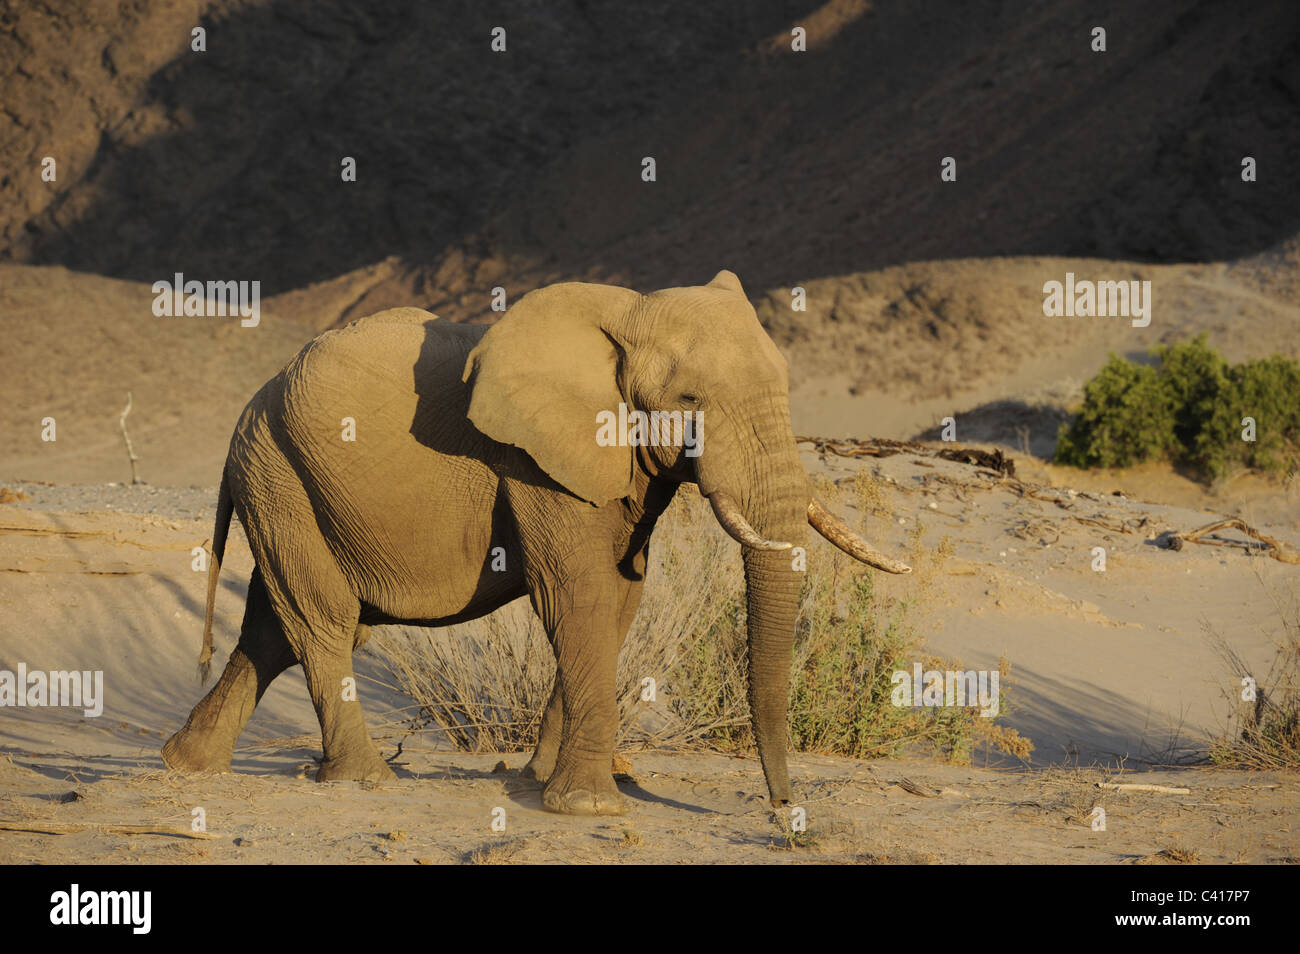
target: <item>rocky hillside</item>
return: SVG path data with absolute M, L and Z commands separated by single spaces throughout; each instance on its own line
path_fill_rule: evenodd
M 122 5 L 30 0 L 6 5 L 0 25 L 0 259 L 150 282 L 179 271 L 206 277 L 261 280 L 266 296 L 314 288 L 294 316 L 319 326 L 396 302 L 431 305 L 450 318 L 485 317 L 489 288 L 502 283 L 513 296 L 547 280 L 588 276 L 649 288 L 703 280 L 723 265 L 738 271 L 752 292 L 919 260 L 1052 255 L 1158 262 L 1233 260 L 1265 251 L 1300 231 L 1300 189 L 1289 165 L 1300 150 L 1300 9 L 1290 0 L 1014 3 L 975 0 L 955 8 L 942 0 L 756 0 L 742 5 L 665 2 L 627 6 L 569 0 L 504 3 L 395 1 L 380 8 L 337 0 L 144 0 Z M 1258 181 L 1243 184 L 1238 171 L 1243 155 L 1257 159 Z M 939 182 L 942 157 L 957 160 L 957 182 Z M 806 28 L 808 51 L 790 51 L 792 27 Z M 1091 50 L 1092 27 L 1106 28 L 1106 52 Z M 657 181 L 641 181 L 643 157 L 655 157 Z M 341 181 L 342 158 L 356 159 L 356 182 Z M 206 51 L 190 50 L 192 27 L 206 30 Z M 41 180 L 43 157 L 57 160 L 57 181 Z M 491 51 L 493 27 L 506 29 L 506 51 Z
M 1300 8 L 1292 0 L 1012 3 L 926 0 L 757 0 L 741 5 L 674 2 L 621 6 L 577 0 L 359 4 L 337 0 L 138 0 L 123 4 L 17 0 L 0 8 L 0 318 L 8 328 L 0 386 L 0 456 L 12 476 L 63 481 L 122 479 L 125 457 L 117 416 L 133 391 L 132 434 L 152 482 L 215 483 L 232 423 L 249 395 L 314 332 L 393 305 L 422 305 L 451 320 L 488 321 L 491 288 L 504 285 L 511 299 L 546 282 L 587 278 L 649 289 L 705 281 L 724 265 L 739 273 L 766 326 L 791 359 L 795 427 L 802 433 L 914 437 L 948 415 L 962 415 L 962 434 L 1049 453 L 1063 410 L 1111 349 L 1127 355 L 1202 329 L 1233 359 L 1300 348 L 1300 185 L 1291 168 L 1300 147 Z M 255 331 L 153 316 L 149 285 L 178 273 L 202 280 L 260 281 L 264 324 Z M 1156 318 L 1144 329 L 1122 320 L 1046 320 L 1042 284 L 1074 271 L 1084 278 L 1152 280 Z M 46 415 L 60 421 L 59 451 L 35 438 Z M 956 182 L 940 181 L 942 158 L 956 160 Z M 1242 157 L 1256 160 L 1256 182 L 1241 181 Z M 791 309 L 793 286 L 807 290 L 807 310 Z M 1106 52 L 1093 51 L 1093 27 L 1106 29 Z M 794 28 L 806 31 L 806 52 L 790 49 Z M 505 51 L 492 51 L 494 28 L 505 29 Z M 655 159 L 655 181 L 642 180 L 644 158 Z M 355 182 L 341 176 L 344 159 L 356 160 Z

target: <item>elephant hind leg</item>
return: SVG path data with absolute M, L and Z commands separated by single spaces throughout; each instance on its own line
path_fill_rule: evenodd
M 323 760 L 317 776 L 319 781 L 382 781 L 395 779 L 394 773 L 382 758 L 369 734 L 359 700 L 357 680 L 352 667 L 352 650 L 354 642 L 363 642 L 365 637 L 353 620 L 340 628 L 348 634 L 340 644 L 336 639 L 315 642 L 303 651 L 303 665 L 309 690 L 322 730 Z
M 230 771 L 234 745 L 259 701 L 273 680 L 296 660 L 272 607 L 259 569 L 255 568 L 250 580 L 240 640 L 218 682 L 192 712 L 184 727 L 172 736 L 162 748 L 163 761 L 170 768 L 182 771 Z
M 352 667 L 352 652 L 368 635 L 368 627 L 358 624 L 361 608 L 322 536 L 300 538 L 288 559 L 285 550 L 265 541 L 255 532 L 251 541 L 259 560 L 266 559 L 265 574 L 270 600 L 290 646 L 302 664 L 308 688 L 322 730 L 323 759 L 317 780 L 381 781 L 396 778 L 369 736 L 359 698 L 357 680 Z

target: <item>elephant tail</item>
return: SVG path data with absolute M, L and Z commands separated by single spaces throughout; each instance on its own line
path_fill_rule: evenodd
M 212 633 L 215 601 L 221 564 L 224 554 L 233 508 L 233 503 L 226 474 L 224 468 L 219 492 L 209 567 L 203 641 L 198 663 L 201 683 L 206 683 L 210 673 L 213 653 L 213 638 Z

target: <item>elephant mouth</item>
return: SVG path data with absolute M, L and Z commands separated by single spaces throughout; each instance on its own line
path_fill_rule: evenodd
M 905 574 L 911 571 L 911 566 L 880 553 L 814 497 L 807 505 L 807 518 L 810 525 L 829 542 L 860 562 L 893 574 Z M 779 551 L 791 549 L 792 543 L 768 540 L 755 531 L 743 515 L 735 500 L 722 491 L 715 491 L 707 496 L 716 518 L 724 530 L 742 546 L 758 551 Z

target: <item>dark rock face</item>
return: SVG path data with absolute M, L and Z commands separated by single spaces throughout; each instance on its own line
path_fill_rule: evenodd
M 581 276 L 653 288 L 706 280 L 719 266 L 735 269 L 752 290 L 916 260 L 997 255 L 1079 255 L 1164 262 L 1232 259 L 1266 250 L 1300 231 L 1300 187 L 1290 165 L 1300 152 L 1300 9 L 1292 2 L 1055 3 L 1024 11 L 991 0 L 962 4 L 960 19 L 940 0 L 803 2 L 596 4 L 576 0 L 489 7 L 475 0 L 359 4 L 349 0 L 144 0 L 116 6 L 54 1 L 13 4 L 0 19 L 0 260 L 45 264 L 152 282 L 178 271 L 201 278 L 260 279 L 268 297 L 391 259 L 371 302 L 427 305 L 454 319 L 483 316 L 494 284 L 515 295 L 544 282 Z M 808 24 L 809 52 L 790 53 L 790 28 Z M 957 159 L 957 182 L 939 182 L 942 157 Z M 1092 26 L 1107 28 L 1107 53 L 1090 50 Z M 1242 156 L 1255 157 L 1259 181 L 1241 182 Z M 206 53 L 189 49 L 194 26 L 206 29 Z M 41 181 L 42 157 L 57 160 L 57 181 Z M 507 52 L 491 51 L 493 27 L 506 28 Z M 643 157 L 656 158 L 657 182 L 641 181 Z M 343 157 L 356 159 L 356 182 L 341 181 Z

